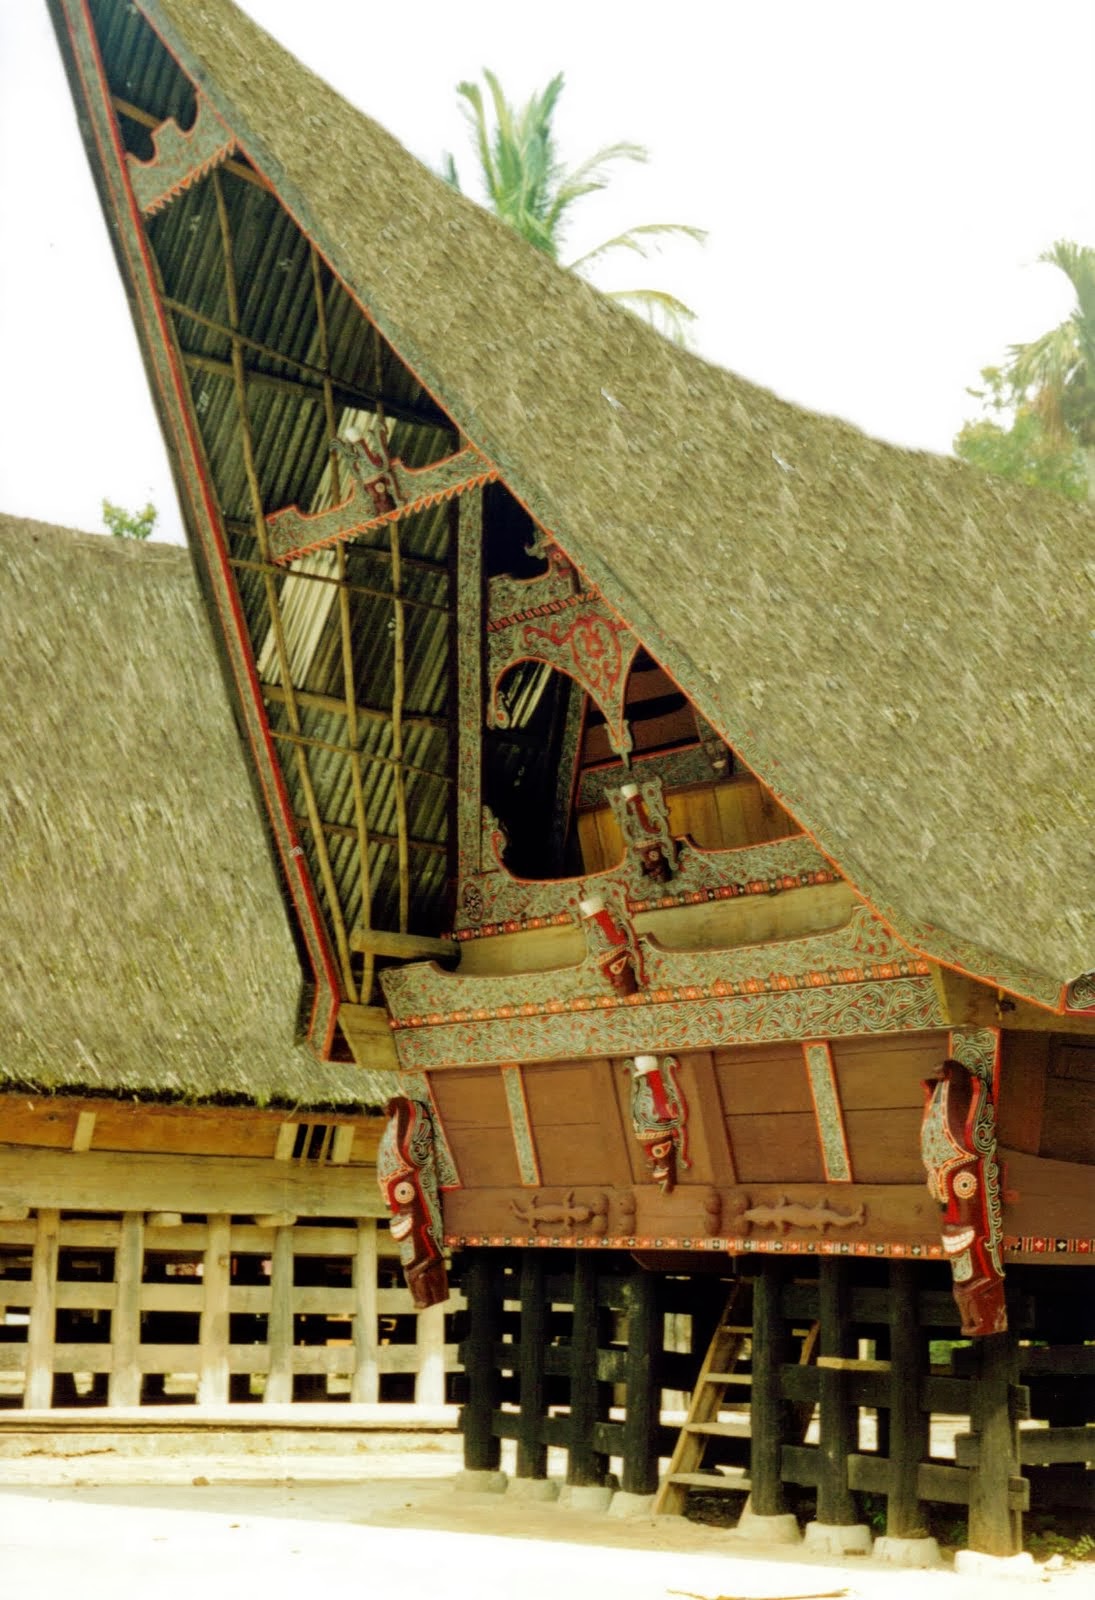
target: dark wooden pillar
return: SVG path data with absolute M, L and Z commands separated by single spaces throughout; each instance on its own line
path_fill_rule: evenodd
M 465 1257 L 463 1285 L 467 1309 L 467 1333 L 461 1351 L 467 1388 L 467 1398 L 462 1414 L 465 1468 L 469 1470 L 496 1470 L 500 1463 L 500 1441 L 493 1433 L 493 1418 L 499 1402 L 499 1381 L 496 1357 L 501 1305 L 498 1267 L 488 1251 L 467 1251 Z
M 575 1256 L 573 1288 L 573 1312 L 570 1357 L 570 1420 L 567 1483 L 576 1486 L 601 1486 L 608 1471 L 608 1456 L 594 1449 L 594 1427 L 602 1415 L 601 1395 L 605 1386 L 598 1382 L 597 1366 L 601 1317 L 598 1310 L 597 1259 L 592 1251 L 578 1250 Z
M 520 1346 L 518 1359 L 519 1415 L 517 1430 L 516 1475 L 520 1478 L 543 1478 L 547 1472 L 547 1447 L 543 1440 L 546 1415 L 545 1392 L 545 1351 L 547 1327 L 547 1309 L 545 1297 L 545 1265 L 543 1252 L 527 1248 L 522 1254 L 520 1277 Z
M 658 1484 L 658 1432 L 660 1421 L 662 1323 L 657 1276 L 636 1266 L 627 1285 L 627 1352 L 625 1368 L 626 1402 L 621 1487 L 626 1493 L 655 1494 Z
M 784 1515 L 788 1510 L 782 1477 L 782 1451 L 791 1434 L 791 1410 L 783 1395 L 782 1366 L 791 1360 L 791 1336 L 780 1305 L 787 1269 L 783 1258 L 763 1255 L 756 1263 L 757 1273 L 753 1289 L 752 1378 L 750 1393 L 750 1447 L 751 1511 L 758 1516 Z
M 893 1261 L 890 1268 L 889 1349 L 891 1368 L 889 1377 L 887 1451 L 890 1463 L 886 1531 L 889 1536 L 907 1538 L 926 1537 L 928 1529 L 926 1510 L 919 1498 L 917 1486 L 919 1466 L 930 1454 L 930 1415 L 921 1408 L 921 1387 L 927 1364 L 927 1340 L 917 1318 L 916 1269 L 910 1261 Z
M 857 1410 L 849 1401 L 848 1371 L 826 1362 L 840 1362 L 854 1355 L 850 1310 L 850 1277 L 848 1260 L 834 1256 L 822 1256 L 819 1261 L 819 1319 L 820 1323 L 818 1372 L 820 1469 L 817 1490 L 817 1522 L 826 1526 L 854 1525 L 858 1520 L 855 1502 L 849 1486 L 848 1457 L 857 1447 Z
M 1016 1504 L 1022 1495 L 1016 1414 L 1018 1361 L 1014 1334 L 1002 1333 L 974 1340 L 972 1353 L 971 1431 L 976 1442 L 976 1462 L 969 1474 L 969 1545 L 972 1550 L 995 1556 L 1018 1555 L 1022 1546 L 1022 1515 Z

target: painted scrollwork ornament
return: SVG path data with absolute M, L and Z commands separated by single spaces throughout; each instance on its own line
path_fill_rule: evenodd
M 657 883 L 666 883 L 673 877 L 677 860 L 678 846 L 669 833 L 667 813 L 660 783 L 655 780 L 644 785 L 634 782 L 623 784 L 619 790 L 620 803 L 613 806 L 628 848 L 637 861 L 642 875 Z
M 688 1108 L 680 1083 L 678 1061 L 672 1056 L 639 1055 L 627 1064 L 632 1074 L 630 1110 L 633 1128 L 653 1180 L 665 1194 L 671 1193 L 675 1185 L 679 1168 L 690 1167 L 687 1136 Z
M 598 964 L 605 980 L 616 993 L 625 997 L 636 993 L 642 980 L 641 960 L 634 932 L 624 910 L 615 911 L 602 894 L 586 896 L 578 902 L 588 953 Z
M 1007 1325 L 1002 1257 L 1003 1226 L 999 1171 L 996 1159 L 995 1110 L 988 1082 L 960 1062 L 950 1058 L 943 1063 L 940 1078 L 924 1082 L 925 1106 L 921 1132 L 921 1150 L 929 1191 L 940 1207 L 942 1248 L 951 1265 L 954 1297 L 961 1315 L 961 1334 L 966 1337 L 982 1337 L 1006 1331 Z
M 448 1298 L 447 1270 L 442 1252 L 443 1224 L 439 1197 L 435 1136 L 430 1110 L 426 1104 L 400 1095 L 387 1102 L 388 1123 L 380 1141 L 377 1157 L 377 1175 L 381 1196 L 391 1215 L 389 1229 L 397 1245 L 405 1279 L 416 1309 L 425 1309 Z

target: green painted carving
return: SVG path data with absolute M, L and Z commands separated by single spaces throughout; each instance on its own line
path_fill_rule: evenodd
M 628 914 L 761 893 L 768 894 L 813 884 L 837 881 L 835 872 L 810 840 L 801 835 L 773 843 L 713 851 L 703 850 L 685 840 L 677 841 L 674 871 L 669 883 L 660 883 L 642 872 L 640 860 L 629 854 L 619 866 L 585 879 L 532 882 L 515 879 L 502 864 L 505 836 L 492 812 L 483 808 L 481 850 L 482 873 L 462 875 L 455 920 L 456 937 L 477 937 L 560 923 L 567 919 L 567 909 L 582 884 L 586 893 L 601 893 L 605 886 L 623 888 Z M 645 795 L 657 788 L 657 779 L 639 785 Z
M 931 978 L 918 976 L 717 998 L 654 1000 L 642 992 L 621 1004 L 608 997 L 559 1011 L 483 1018 L 463 1014 L 397 1030 L 394 1037 L 401 1064 L 410 1069 L 664 1052 L 668 1053 L 752 1043 L 940 1029 L 943 1025 Z
M 950 1055 L 984 1083 L 991 1093 L 995 1093 L 1000 1034 L 997 1028 L 952 1030 L 950 1036 Z
M 509 1065 L 502 1068 L 501 1073 L 522 1184 L 536 1188 L 541 1182 L 539 1165 L 525 1093 L 520 1065 Z
M 421 468 L 407 468 L 399 458 L 391 459 L 384 443 L 375 451 L 363 440 L 352 443 L 336 441 L 336 448 L 350 469 L 351 491 L 340 505 L 318 513 L 304 513 L 295 505 L 273 513 L 267 520 L 271 558 L 284 564 L 312 550 L 325 547 L 370 531 L 494 480 L 498 471 L 478 450 L 470 447 Z
M 835 1182 L 852 1182 L 852 1173 L 847 1147 L 842 1108 L 830 1048 L 826 1042 L 804 1043 L 803 1051 L 815 1108 L 824 1168 L 827 1180 Z
M 482 490 L 466 494 L 460 502 L 457 541 L 457 854 L 459 887 L 455 920 L 458 926 L 467 919 L 473 922 L 482 896 L 476 886 L 481 867 L 482 731 Z
M 402 1075 L 399 1084 L 400 1093 L 427 1106 L 431 1115 L 434 1138 L 433 1158 L 438 1186 L 442 1189 L 451 1189 L 461 1187 L 460 1179 L 432 1088 L 425 1073 Z
M 655 756 L 636 756 L 632 758 L 629 772 L 620 766 L 588 769 L 582 773 L 578 795 L 578 805 L 581 810 L 590 810 L 607 803 L 609 792 L 616 789 L 631 776 L 637 778 L 657 777 L 665 789 L 670 789 L 711 782 L 714 777 L 725 776 L 725 759 L 721 770 L 714 768 L 706 745 Z M 720 740 L 710 746 L 714 752 L 721 749 L 725 758 L 726 747 Z
M 159 125 L 152 133 L 154 155 L 149 161 L 140 161 L 131 154 L 126 155 L 126 164 L 133 191 L 141 212 L 147 216 L 159 211 L 178 195 L 227 159 L 236 147 L 236 138 L 202 93 L 198 91 L 196 116 L 191 128 L 184 132 L 173 118 Z
M 522 580 L 505 574 L 492 578 L 488 585 L 487 633 L 507 631 L 525 621 L 541 618 L 564 609 L 580 593 L 580 583 L 575 569 L 555 544 L 545 540 L 528 549 L 530 554 L 543 554 L 547 562 L 546 572 Z

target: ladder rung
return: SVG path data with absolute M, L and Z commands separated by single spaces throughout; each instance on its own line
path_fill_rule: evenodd
M 734 1335 L 745 1336 L 751 1336 L 753 1332 L 752 1325 L 738 1325 L 720 1324 L 719 1329 L 716 1331 Z
M 701 1488 L 718 1492 L 749 1491 L 750 1485 L 748 1478 L 741 1476 L 732 1476 L 714 1473 L 695 1472 L 672 1474 L 668 1480 L 672 1484 L 683 1487 Z
M 749 1385 L 752 1381 L 752 1375 L 747 1373 L 713 1372 L 708 1374 L 705 1381 L 709 1384 L 717 1384 L 726 1385 L 730 1384 Z
M 696 1423 L 686 1422 L 683 1431 L 687 1433 L 700 1434 L 721 1437 L 746 1439 L 750 1437 L 749 1424 L 744 1422 L 714 1422 Z

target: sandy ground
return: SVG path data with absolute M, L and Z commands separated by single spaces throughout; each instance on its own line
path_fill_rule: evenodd
M 1092 1568 L 1028 1569 L 1027 1575 L 903 1571 L 866 1558 L 829 1563 L 774 1547 L 746 1546 L 727 1531 L 677 1519 L 619 1518 L 524 1502 L 515 1496 L 470 1494 L 453 1489 L 453 1452 L 370 1450 L 370 1468 L 358 1461 L 355 1483 L 292 1480 L 249 1485 L 219 1482 L 210 1460 L 172 1461 L 174 1483 L 94 1483 L 94 1463 L 83 1463 L 84 1481 L 21 1486 L 9 1476 L 0 1488 L 0 1600 L 252 1600 L 279 1600 L 317 1594 L 391 1595 L 400 1600 L 668 1600 L 685 1594 L 711 1600 L 760 1600 L 837 1594 L 879 1600 L 1003 1600 L 1036 1587 L 1054 1600 L 1090 1600 L 1095 1593 Z

